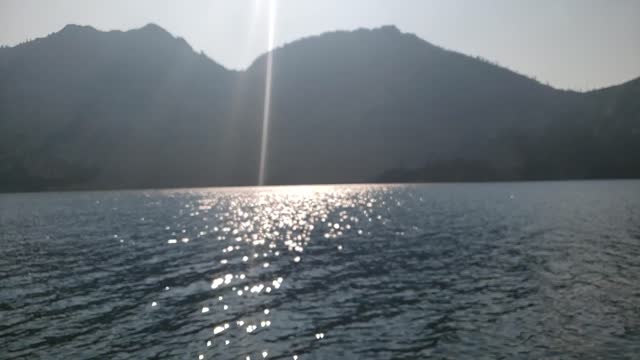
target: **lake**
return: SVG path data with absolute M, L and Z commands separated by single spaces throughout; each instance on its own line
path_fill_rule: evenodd
M 508 358 L 632 358 L 640 353 L 640 181 L 556 182 L 398 185 L 364 185 L 10 194 L 0 195 L 0 358 L 99 359 L 179 358 L 184 359 L 325 359 Z

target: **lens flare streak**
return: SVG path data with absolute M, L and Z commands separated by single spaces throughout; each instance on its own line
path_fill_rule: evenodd
M 266 70 L 264 103 L 262 127 L 261 144 L 258 185 L 265 185 L 267 155 L 268 149 L 268 136 L 271 107 L 272 72 L 273 58 L 273 50 L 275 38 L 276 6 L 276 0 L 269 0 L 268 41 L 268 48 Z

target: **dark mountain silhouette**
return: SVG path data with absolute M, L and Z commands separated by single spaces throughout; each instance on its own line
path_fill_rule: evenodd
M 488 62 L 437 47 L 389 25 L 378 29 L 328 33 L 290 43 L 273 51 L 273 78 L 266 183 L 275 184 L 387 181 L 444 181 L 640 177 L 640 80 L 588 93 L 558 90 Z M 260 56 L 246 71 L 229 71 L 154 24 L 126 32 L 101 32 L 89 27 L 69 25 L 57 33 L 10 48 L 0 48 L 0 191 L 60 189 L 246 185 L 256 184 L 258 176 L 267 55 Z

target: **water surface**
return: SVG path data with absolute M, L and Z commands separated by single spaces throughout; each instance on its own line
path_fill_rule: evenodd
M 640 353 L 640 181 L 601 181 L 479 184 L 379 185 L 57 193 L 0 195 L 0 358 L 68 358 L 294 359 L 537 358 L 632 358 Z

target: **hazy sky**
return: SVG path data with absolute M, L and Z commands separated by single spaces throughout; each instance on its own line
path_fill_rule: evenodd
M 303 37 L 337 29 L 344 30 L 394 24 L 403 31 L 413 33 L 432 43 L 468 54 L 481 56 L 561 88 L 587 89 L 615 84 L 640 76 L 640 0 L 383 0 L 238 0 L 216 1 L 192 0 L 173 1 L 161 0 L 0 0 L 0 44 L 11 45 L 57 31 L 69 23 L 91 25 L 101 30 L 137 28 L 152 22 L 185 39 L 197 50 L 202 50 L 214 60 L 230 68 L 243 69 L 256 57 L 267 49 L 268 1 L 277 1 L 276 29 L 275 46 Z

